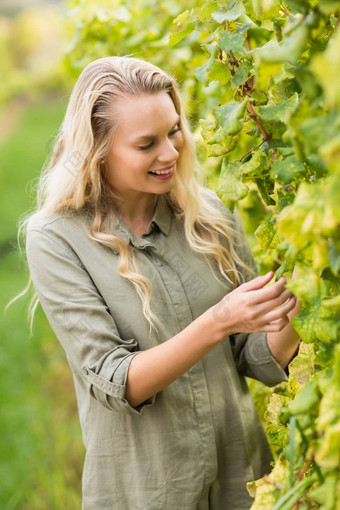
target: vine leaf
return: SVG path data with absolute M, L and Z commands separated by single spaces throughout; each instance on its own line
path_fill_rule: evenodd
M 282 160 L 278 159 L 277 158 L 274 162 L 271 169 L 271 173 L 272 177 L 282 184 L 288 184 L 292 182 L 300 181 L 304 177 L 306 170 L 304 163 L 300 162 L 294 156 L 290 156 Z
M 221 49 L 228 53 L 231 49 L 237 56 L 241 56 L 245 53 L 244 46 L 245 38 L 240 34 L 227 31 L 221 31 L 220 35 L 219 42 Z
M 276 226 L 276 222 L 275 218 L 271 218 L 270 220 L 263 223 L 259 225 L 254 234 L 257 240 L 258 246 L 260 251 L 266 250 L 268 249 L 272 249 L 278 246 L 282 241 L 277 232 Z
M 231 21 L 236 20 L 245 13 L 245 9 L 241 1 L 237 0 L 228 0 L 225 9 L 218 9 L 212 12 L 212 18 L 221 25 L 227 21 Z
M 219 197 L 225 202 L 228 207 L 232 209 L 235 203 L 246 196 L 248 192 L 247 186 L 242 183 L 242 164 L 237 162 L 229 162 L 224 159 L 222 165 L 221 172 L 219 176 L 218 182 L 218 186 L 216 191 Z

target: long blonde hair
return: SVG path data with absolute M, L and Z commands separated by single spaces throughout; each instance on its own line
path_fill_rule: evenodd
M 176 166 L 176 180 L 174 188 L 165 196 L 175 216 L 183 221 L 185 235 L 191 248 L 205 255 L 216 278 L 235 286 L 243 280 L 239 268 L 249 269 L 238 255 L 234 245 L 236 230 L 220 209 L 205 198 L 200 191 L 200 177 L 195 155 L 195 145 L 183 109 L 176 81 L 166 73 L 150 63 L 136 58 L 115 56 L 97 59 L 88 65 L 81 73 L 72 91 L 63 122 L 57 135 L 51 155 L 45 163 L 37 187 L 37 201 L 35 209 L 19 221 L 18 242 L 21 251 L 20 238 L 27 235 L 28 228 L 39 218 L 49 216 L 55 213 L 67 214 L 87 208 L 93 212 L 93 221 L 89 233 L 91 239 L 118 252 L 120 256 L 119 274 L 133 284 L 142 302 L 144 315 L 151 327 L 157 330 L 156 324 L 162 326 L 150 308 L 151 282 L 138 272 L 132 249 L 127 243 L 114 234 L 105 232 L 106 223 L 115 206 L 118 196 L 107 181 L 102 162 L 109 152 L 113 132 L 117 126 L 113 118 L 112 107 L 119 98 L 150 94 L 166 91 L 170 96 L 180 119 L 180 126 L 183 136 L 183 145 Z M 39 301 L 35 292 L 30 302 L 28 312 L 31 334 L 35 311 Z M 28 291 L 32 282 L 31 276 L 25 289 L 9 302 L 7 307 Z M 211 255 L 217 263 L 220 275 L 216 275 L 211 264 Z

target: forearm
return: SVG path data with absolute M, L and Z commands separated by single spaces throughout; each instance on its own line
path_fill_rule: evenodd
M 284 289 L 285 279 L 281 279 L 269 288 L 263 288 L 272 278 L 274 273 L 270 272 L 266 275 L 258 277 L 238 287 L 228 294 L 219 302 L 204 313 L 178 334 L 167 341 L 145 351 L 139 352 L 132 358 L 128 372 L 125 396 L 131 406 L 135 407 L 160 391 L 187 371 L 213 349 L 218 343 L 231 334 L 240 331 L 248 332 L 271 331 L 281 331 L 286 321 L 286 315 L 292 308 L 289 291 Z M 280 349 L 281 339 L 279 335 L 273 343 Z
M 280 365 L 285 369 L 292 358 L 300 342 L 300 338 L 298 334 L 291 325 L 291 321 L 294 316 L 300 312 L 300 303 L 297 299 L 296 305 L 292 311 L 288 313 L 289 320 L 289 324 L 279 332 L 271 332 L 267 333 L 267 340 L 269 348 L 273 356 Z
M 143 402 L 148 398 L 157 393 L 182 375 L 194 365 L 216 346 L 223 338 L 215 326 L 213 318 L 209 309 L 178 334 L 165 342 L 147 350 L 140 352 L 133 357 L 129 368 L 126 389 L 126 397 L 131 406 L 135 407 Z

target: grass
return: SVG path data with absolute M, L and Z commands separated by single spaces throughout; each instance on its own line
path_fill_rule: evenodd
M 26 185 L 38 176 L 44 161 L 49 151 L 48 147 L 60 124 L 65 110 L 65 101 L 59 100 L 47 103 L 26 105 L 19 122 L 14 131 L 0 142 L 1 181 L 0 194 L 1 227 L 0 232 L 0 278 L 2 283 L 0 300 L 1 324 L 0 363 L 1 406 L 0 423 L 0 508 L 4 510 L 42 510 L 51 509 L 76 510 L 81 508 L 81 473 L 84 454 L 73 386 L 72 376 L 63 351 L 39 306 L 37 310 L 33 336 L 29 336 L 27 313 L 28 296 L 18 300 L 4 314 L 4 307 L 10 299 L 25 287 L 28 280 L 28 271 L 16 247 L 16 235 L 18 218 L 32 205 Z

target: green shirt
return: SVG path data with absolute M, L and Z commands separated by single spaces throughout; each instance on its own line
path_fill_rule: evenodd
M 151 308 L 165 326 L 159 338 L 149 331 L 149 325 L 143 314 L 141 301 L 133 285 L 118 274 L 119 256 L 114 251 L 90 239 L 88 233 L 92 215 L 82 212 L 66 218 L 59 214 L 39 220 L 29 230 L 26 244 L 28 261 L 33 283 L 47 318 L 64 349 L 73 373 L 86 455 L 83 477 L 83 510 L 248 510 L 252 501 L 246 490 L 246 482 L 260 477 L 270 470 L 271 453 L 246 383 L 245 376 L 256 378 L 270 386 L 287 379 L 285 373 L 269 353 L 265 333 L 249 334 L 238 333 L 226 338 L 207 355 L 177 380 L 136 408 L 131 407 L 125 397 L 125 386 L 130 362 L 138 351 L 148 349 L 176 335 L 209 308 L 220 301 L 231 289 L 217 281 L 203 255 L 191 250 L 184 235 L 182 222 L 175 218 L 165 195 L 160 195 L 148 232 L 141 237 L 134 235 L 124 223 L 113 216 L 109 227 L 115 234 L 133 246 L 139 271 L 152 282 Z M 227 218 L 234 218 L 236 227 L 244 234 L 238 218 L 231 214 L 213 191 L 202 188 L 207 198 L 219 206 Z M 246 241 L 239 249 L 240 256 L 249 262 L 252 258 Z

